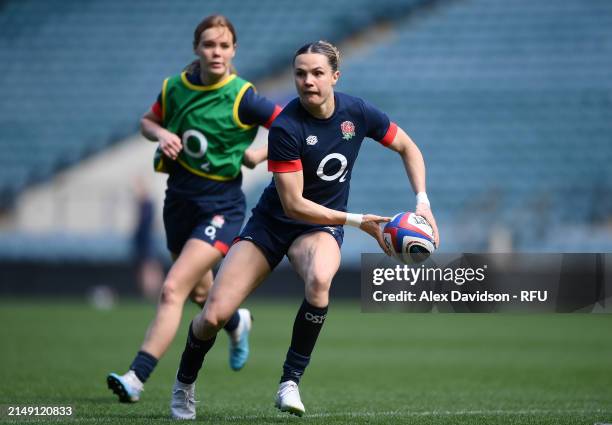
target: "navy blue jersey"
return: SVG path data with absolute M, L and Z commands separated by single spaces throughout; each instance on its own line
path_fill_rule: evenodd
M 167 181 L 168 192 L 191 198 L 205 198 L 215 201 L 226 200 L 230 203 L 243 198 L 241 189 L 242 177 L 240 173 L 235 179 L 228 181 L 216 181 L 198 176 L 190 172 L 174 161 L 168 161 L 169 177 Z M 258 94 L 252 86 L 245 93 L 239 104 L 238 113 L 240 121 L 247 125 L 259 125 L 269 128 L 272 122 L 280 112 L 281 108 L 266 98 Z M 203 85 L 199 73 L 186 74 L 189 82 L 195 85 Z M 151 110 L 161 119 L 161 92 Z
M 383 112 L 359 98 L 335 92 L 335 111 L 329 119 L 318 119 L 309 114 L 303 107 L 298 98 L 291 101 L 276 119 L 271 127 L 268 139 L 268 169 L 273 172 L 292 172 L 303 170 L 304 182 L 303 196 L 307 199 L 329 208 L 346 212 L 349 193 L 351 175 L 363 138 L 369 137 L 385 145 L 392 143 L 398 129 Z M 285 221 L 301 223 L 286 217 L 273 179 L 262 195 L 255 209 L 259 212 L 269 214 Z

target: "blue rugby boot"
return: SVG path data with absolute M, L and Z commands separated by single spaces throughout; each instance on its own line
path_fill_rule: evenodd
M 230 340 L 229 355 L 229 362 L 232 370 L 237 371 L 243 368 L 249 356 L 249 336 L 252 326 L 253 319 L 249 309 L 239 309 L 238 313 L 240 317 L 240 322 L 237 328 L 233 332 L 229 333 Z

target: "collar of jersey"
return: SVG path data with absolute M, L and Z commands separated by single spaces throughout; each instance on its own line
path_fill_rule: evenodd
M 236 78 L 236 74 L 231 74 L 222 80 L 214 84 L 210 85 L 200 85 L 194 84 L 189 81 L 187 77 L 187 73 L 182 71 L 181 76 L 181 80 L 189 89 L 202 91 L 206 91 L 218 89 L 226 85 Z

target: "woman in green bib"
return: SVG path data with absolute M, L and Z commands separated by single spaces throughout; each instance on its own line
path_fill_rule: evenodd
M 198 58 L 182 74 L 165 79 L 157 100 L 141 120 L 141 131 L 146 138 L 159 144 L 155 158 L 155 170 L 169 174 L 163 215 L 168 247 L 175 261 L 164 282 L 155 317 L 149 327 L 143 343 L 127 373 L 120 375 L 112 373 L 107 376 L 108 387 L 124 402 L 138 402 L 145 382 L 172 341 L 178 329 L 185 300 L 189 297 L 202 306 L 212 283 L 212 269 L 227 252 L 232 241 L 239 233 L 245 214 L 245 199 L 241 187 L 241 165 L 253 167 L 267 158 L 267 148 L 248 149 L 255 137 L 259 125 L 269 127 L 281 108 L 258 94 L 252 84 L 235 75 L 232 63 L 236 50 L 236 35 L 232 23 L 224 16 L 213 15 L 204 19 L 194 31 L 193 49 Z M 230 365 L 233 370 L 242 369 L 248 357 L 248 337 L 251 326 L 251 315 L 247 309 L 238 309 L 225 327 L 230 339 Z

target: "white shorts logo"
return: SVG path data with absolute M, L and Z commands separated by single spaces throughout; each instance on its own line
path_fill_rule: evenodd
M 334 227 L 330 226 L 325 226 L 324 228 L 328 230 L 332 235 L 336 235 L 335 234 L 336 229 Z
M 212 225 L 210 225 L 206 227 L 204 231 L 205 235 L 211 239 L 214 240 L 216 236 L 216 233 L 217 229 Z

